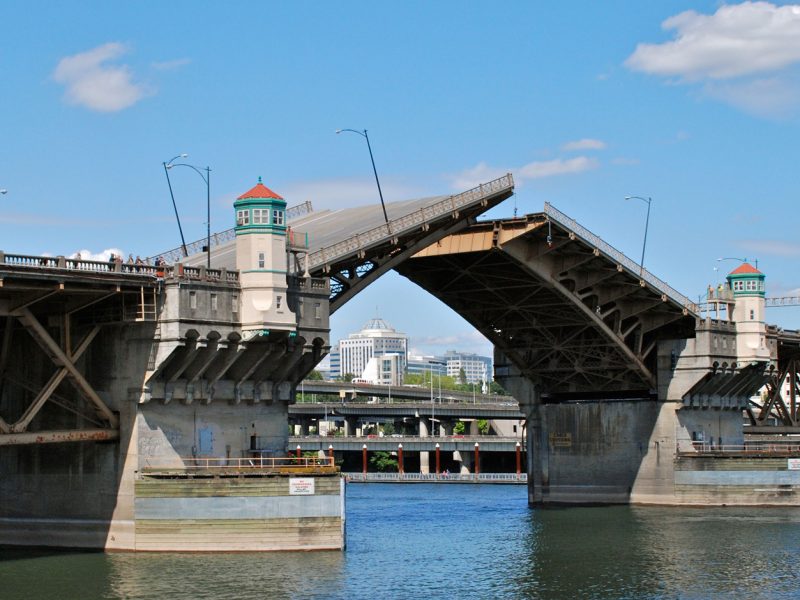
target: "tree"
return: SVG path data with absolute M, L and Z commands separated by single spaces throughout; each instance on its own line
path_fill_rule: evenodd
M 489 386 L 489 393 L 496 395 L 510 395 L 501 385 L 494 381 L 492 381 Z
M 396 471 L 398 466 L 398 460 L 388 452 L 380 451 L 374 452 L 370 460 L 370 462 L 377 470 L 382 472 L 389 471 Z
M 314 381 L 319 381 L 323 380 L 323 378 L 320 372 L 316 370 L 312 370 L 310 374 L 306 377 L 307 380 Z
M 458 380 L 459 384 L 463 385 L 467 384 L 467 379 L 465 371 L 462 367 L 461 369 L 460 367 L 458 375 Z
M 384 423 L 382 428 L 384 435 L 391 435 L 396 432 L 395 431 L 395 427 L 393 422 L 389 421 L 388 421 Z

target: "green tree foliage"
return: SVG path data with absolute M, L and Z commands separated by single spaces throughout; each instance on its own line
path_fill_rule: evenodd
M 396 432 L 395 431 L 395 427 L 393 422 L 389 421 L 383 424 L 382 428 L 384 435 L 391 435 Z
M 392 456 L 389 452 L 379 451 L 373 453 L 370 459 L 370 463 L 380 472 L 392 471 L 396 471 L 398 467 L 398 462 L 397 458 Z
M 460 367 L 458 375 L 458 380 L 459 384 L 463 385 L 467 385 L 467 380 L 465 371 L 462 367 L 461 369 Z
M 306 378 L 306 379 L 314 381 L 319 381 L 323 380 L 323 378 L 320 372 L 316 370 L 312 370 L 312 371 Z

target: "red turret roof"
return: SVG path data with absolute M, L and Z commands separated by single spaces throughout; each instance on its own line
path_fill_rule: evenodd
M 237 198 L 238 200 L 247 199 L 270 199 L 268 198 L 283 200 L 282 197 L 265 186 L 261 181 L 261 177 L 259 177 L 258 183 L 251 189 Z
M 748 263 L 746 261 L 730 273 L 730 275 L 747 274 L 764 274 Z

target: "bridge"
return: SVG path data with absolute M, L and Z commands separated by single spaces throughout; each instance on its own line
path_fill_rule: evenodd
M 183 506 L 190 506 L 201 488 L 179 492 L 168 482 L 144 481 L 149 464 L 179 470 L 201 456 L 225 460 L 284 456 L 289 442 L 286 426 L 299 384 L 329 350 L 329 316 L 366 286 L 392 268 L 458 312 L 495 345 L 495 377 L 516 399 L 527 423 L 525 446 L 530 503 L 630 502 L 663 504 L 796 502 L 795 492 L 776 496 L 760 483 L 745 490 L 722 470 L 715 486 L 697 487 L 707 456 L 686 456 L 698 441 L 723 446 L 743 443 L 742 413 L 749 410 L 754 423 L 763 425 L 778 413 L 788 428 L 796 425 L 798 335 L 765 325 L 763 275 L 754 269 L 730 273 L 731 297 L 718 298 L 714 319 L 696 304 L 552 206 L 521 218 L 480 221 L 476 217 L 514 193 L 510 174 L 458 195 L 387 204 L 388 223 L 374 207 L 290 214 L 282 197 L 260 183 L 236 200 L 233 240 L 217 239 L 210 270 L 201 256 L 190 256 L 170 266 L 112 264 L 0 253 L 0 467 L 0 540 L 19 540 L 18 531 L 24 528 L 31 543 L 81 545 L 120 549 L 171 548 L 163 534 L 165 523 L 136 515 L 168 515 L 179 493 Z M 749 397 L 767 383 L 770 397 L 758 411 L 751 407 Z M 168 526 L 191 529 L 200 521 L 191 510 Z M 75 442 L 71 451 L 43 454 L 41 444 Z M 335 539 L 336 522 L 322 520 L 308 523 Z M 775 465 L 764 462 L 750 468 L 767 473 L 751 480 L 768 482 Z M 225 549 L 231 531 L 222 526 L 215 549 Z M 253 518 L 244 499 L 237 505 L 245 518 Z M 252 549 L 269 547 L 267 532 Z M 285 499 L 302 512 L 299 498 Z M 180 549 L 194 549 L 188 536 Z

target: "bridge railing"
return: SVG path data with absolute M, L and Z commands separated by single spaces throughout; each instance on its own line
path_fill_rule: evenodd
M 347 472 L 343 474 L 349 482 L 394 482 L 398 481 L 419 482 L 463 482 L 486 483 L 527 483 L 527 473 L 481 473 L 477 474 L 471 473 L 466 474 L 458 473 L 426 473 L 397 473 L 369 472 L 365 474 L 361 472 Z
M 358 251 L 397 235 L 402 234 L 412 229 L 437 218 L 452 213 L 494 194 L 513 187 L 513 176 L 509 173 L 499 178 L 462 193 L 448 197 L 423 208 L 379 226 L 354 235 L 340 242 L 320 249 L 309 254 L 308 261 L 310 271 L 346 257 Z
M 784 442 L 779 441 L 761 442 L 747 442 L 744 444 L 726 445 L 713 445 L 703 441 L 691 442 L 692 450 L 680 452 L 681 456 L 690 456 L 698 454 L 725 454 L 748 455 L 756 456 L 761 455 L 767 456 L 774 455 L 782 456 L 791 454 L 800 458 L 800 441 L 792 441 L 788 440 Z
M 224 269 L 207 269 L 203 266 L 199 267 L 185 266 L 181 264 L 159 266 L 148 264 L 138 264 L 126 262 L 102 261 L 69 258 L 62 256 L 38 256 L 15 254 L 10 254 L 0 251 L 0 264 L 31 268 L 61 269 L 84 272 L 144 275 L 160 278 L 176 278 L 192 280 L 211 281 L 234 284 L 239 282 L 239 271 L 231 271 Z
M 182 261 L 184 257 L 183 247 L 178 247 L 173 249 L 148 257 L 148 262 L 155 262 L 156 258 L 160 257 L 168 263 L 177 263 Z M 301 204 L 286 209 L 286 221 L 314 212 L 311 201 L 306 201 Z M 211 248 L 232 240 L 235 238 L 235 227 L 211 235 Z M 207 243 L 208 238 L 204 238 L 186 244 L 187 255 L 190 256 L 202 252 Z
M 577 236 L 599 250 L 604 254 L 629 270 L 630 272 L 648 283 L 659 292 L 668 296 L 676 303 L 697 315 L 699 311 L 697 304 L 651 273 L 634 261 L 568 216 L 546 202 L 544 212 L 547 217 L 571 231 Z
M 305 456 L 297 457 L 271 457 L 254 456 L 242 458 L 207 457 L 181 457 L 182 465 L 174 465 L 152 466 L 148 464 L 145 468 L 145 472 L 206 471 L 239 470 L 245 471 L 254 470 L 273 471 L 277 472 L 301 469 L 311 470 L 316 469 L 331 469 L 335 468 L 334 460 L 329 457 L 309 457 Z

